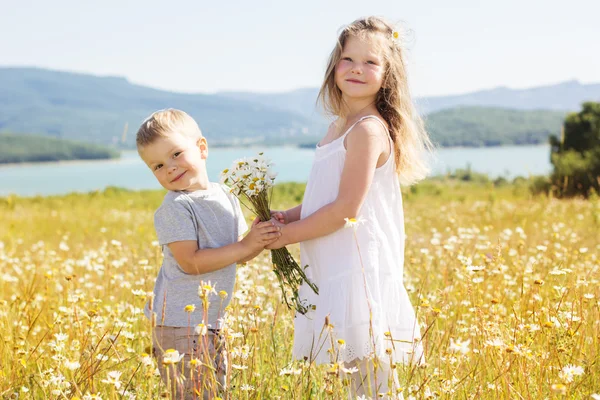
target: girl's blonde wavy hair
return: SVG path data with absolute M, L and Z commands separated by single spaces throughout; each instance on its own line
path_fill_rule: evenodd
M 368 17 L 354 21 L 343 29 L 339 36 L 337 45 L 332 52 L 329 59 L 324 81 L 319 92 L 318 101 L 322 103 L 327 112 L 345 120 L 347 109 L 340 90 L 337 86 L 335 80 L 335 70 L 346 42 L 351 37 L 369 40 L 375 45 L 381 46 L 382 53 L 385 63 L 385 69 L 382 86 L 377 95 L 375 102 L 376 108 L 389 125 L 389 132 L 394 145 L 394 152 L 397 173 L 402 184 L 412 184 L 426 177 L 429 169 L 424 157 L 425 153 L 433 151 L 433 145 L 424 127 L 423 121 L 416 110 L 411 97 L 409 89 L 402 37 L 393 38 L 395 30 L 389 23 L 378 17 Z

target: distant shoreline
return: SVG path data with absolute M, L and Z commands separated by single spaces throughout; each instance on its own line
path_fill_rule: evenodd
M 24 166 L 54 165 L 59 164 L 76 164 L 83 163 L 106 162 L 117 162 L 123 159 L 120 154 L 118 157 L 99 158 L 91 159 L 69 159 L 50 161 L 28 161 L 13 163 L 0 163 L 0 169 L 4 168 Z M 121 154 L 125 152 L 130 152 L 128 151 L 122 151 Z
M 122 151 L 119 159 L 94 161 L 78 160 L 44 163 L 13 164 L 0 166 L 0 197 L 9 194 L 25 195 L 29 196 L 100 190 L 106 187 L 120 187 L 134 190 L 160 187 L 152 173 L 134 150 Z M 471 174 L 486 174 L 492 179 L 499 177 L 511 179 L 517 176 L 546 175 L 553 169 L 550 163 L 550 146 L 505 146 L 507 147 L 471 148 L 440 148 L 427 158 L 433 175 L 446 175 L 455 171 L 463 170 Z M 222 169 L 229 167 L 232 161 L 244 157 L 252 157 L 261 151 L 276 164 L 277 182 L 306 182 L 315 154 L 315 149 L 302 149 L 295 147 L 261 148 L 246 148 L 213 148 L 209 153 L 207 171 L 211 180 L 217 182 Z
M 124 160 L 137 157 L 137 151 L 132 148 L 127 150 L 120 150 L 118 157 L 92 159 L 70 159 L 51 161 L 7 163 L 0 163 L 0 170 L 3 169 L 32 166 L 76 164 L 86 164 L 98 162 L 111 163 L 118 163 Z M 255 144 L 247 146 L 211 146 L 214 148 L 229 150 L 268 148 L 276 149 L 279 148 L 296 148 L 304 150 L 315 150 L 316 143 L 313 145 L 284 145 L 270 146 Z M 436 150 L 445 149 L 480 149 L 503 148 L 516 147 L 514 148 L 525 147 L 549 147 L 549 144 L 505 144 L 507 145 L 489 146 L 460 146 L 436 147 Z

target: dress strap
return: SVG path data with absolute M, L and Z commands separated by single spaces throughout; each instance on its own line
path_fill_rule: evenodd
M 359 119 L 352 125 L 350 127 L 340 138 L 341 143 L 345 148 L 345 138 L 350 132 L 354 127 L 356 125 L 360 122 L 366 119 L 374 119 L 379 122 L 386 132 L 387 134 L 388 132 L 388 136 L 390 143 L 391 148 L 393 151 L 394 145 L 390 135 L 387 127 L 381 119 L 374 115 L 366 115 L 368 116 L 364 116 Z
M 343 138 L 348 135 L 353 128 L 360 122 L 364 120 L 369 118 L 374 119 L 380 123 L 385 130 L 387 132 L 388 132 L 388 128 L 386 126 L 377 116 L 373 115 L 368 115 L 362 117 L 349 127 L 348 130 L 339 138 Z
M 357 123 L 364 120 L 369 118 L 374 119 L 381 124 L 385 131 L 388 132 L 388 129 L 381 119 L 374 115 L 366 115 L 368 116 L 361 117 L 357 122 Z

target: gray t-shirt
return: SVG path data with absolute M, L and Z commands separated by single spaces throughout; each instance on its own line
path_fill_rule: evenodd
M 204 324 L 210 324 L 212 329 L 221 328 L 218 319 L 224 317 L 224 308 L 228 305 L 233 293 L 236 270 L 236 262 L 214 272 L 197 275 L 187 274 L 181 269 L 167 245 L 173 242 L 191 240 L 197 240 L 199 249 L 216 248 L 237 242 L 239 235 L 243 234 L 248 228 L 241 211 L 238 199 L 229 192 L 228 188 L 212 182 L 209 189 L 186 193 L 169 191 L 154 216 L 154 223 L 159 243 L 162 247 L 164 259 L 155 283 L 154 292 L 153 311 L 156 315 L 156 324 L 175 327 L 194 327 L 205 319 Z M 224 290 L 229 295 L 223 300 L 216 294 L 211 294 L 209 298 L 210 303 L 207 321 L 203 316 L 203 306 L 198 294 L 198 288 L 201 281 L 211 282 L 217 292 Z M 183 308 L 193 303 L 197 309 L 189 315 Z M 147 303 L 144 312 L 149 319 L 151 314 Z

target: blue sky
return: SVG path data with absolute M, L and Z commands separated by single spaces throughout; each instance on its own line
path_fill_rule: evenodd
M 320 85 L 326 60 L 340 27 L 363 15 L 382 15 L 393 21 L 401 21 L 413 32 L 409 57 L 412 89 L 417 96 L 451 94 L 501 86 L 524 88 L 575 79 L 585 83 L 600 83 L 600 54 L 597 43 L 600 37 L 600 0 L 514 0 L 492 1 L 477 0 L 429 1 L 337 0 L 269 1 L 265 0 L 193 1 L 116 0 L 90 1 L 57 0 L 47 1 L 0 1 L 0 66 L 32 66 L 104 75 L 124 76 L 134 83 L 181 92 L 214 92 L 224 90 L 274 92 Z

